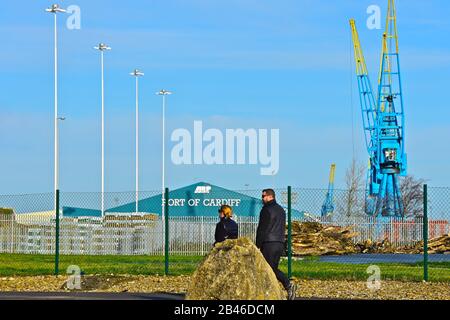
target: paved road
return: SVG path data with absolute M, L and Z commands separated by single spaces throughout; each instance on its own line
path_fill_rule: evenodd
M 351 264 L 386 263 L 415 263 L 423 261 L 423 254 L 353 254 L 355 255 L 335 256 L 321 256 L 319 259 L 320 262 L 327 262 L 342 263 Z M 429 256 L 429 262 L 450 262 L 450 255 L 446 254 L 433 254 Z
M 0 292 L 0 300 L 183 300 L 185 295 L 179 294 L 155 293 L 114 293 L 92 292 Z
M 177 300 L 179 301 L 184 300 L 184 294 L 153 293 L 121 293 L 87 292 L 0 292 L 0 301 L 3 300 Z M 346 300 L 344 299 L 334 299 L 310 297 L 312 298 L 296 298 L 296 300 Z

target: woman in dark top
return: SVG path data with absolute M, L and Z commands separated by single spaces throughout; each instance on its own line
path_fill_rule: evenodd
M 233 213 L 231 207 L 227 205 L 222 205 L 219 210 L 220 221 L 217 223 L 215 231 L 215 240 L 214 245 L 219 242 L 225 241 L 227 239 L 238 239 L 238 226 L 236 222 L 232 218 Z

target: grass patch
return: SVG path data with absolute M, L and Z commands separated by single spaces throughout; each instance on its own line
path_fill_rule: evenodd
M 346 280 L 367 280 L 370 274 L 367 273 L 367 268 L 373 264 L 344 264 L 340 263 L 318 262 L 313 260 L 311 261 L 293 261 L 292 266 L 292 276 L 305 279 L 323 279 Z M 416 281 L 423 281 L 423 263 L 411 264 L 385 263 L 374 264 L 380 268 L 381 280 Z M 429 280 L 439 282 L 450 282 L 450 265 L 447 263 L 429 263 Z M 287 272 L 287 261 L 285 260 L 279 265 L 282 271 Z
M 104 274 L 157 275 L 163 275 L 165 266 L 164 256 L 158 256 L 138 255 L 134 256 L 114 255 L 95 256 L 81 255 L 60 255 L 60 274 L 65 274 L 67 269 L 71 265 L 78 265 L 85 274 Z M 369 264 L 348 264 L 324 262 L 319 262 L 315 256 L 302 260 L 293 260 L 292 267 L 292 275 L 297 278 L 312 279 L 357 280 L 367 280 L 369 274 L 365 273 Z M 33 275 L 54 275 L 54 255 L 14 254 L 0 254 L 0 276 Z M 387 280 L 412 281 L 423 281 L 423 263 L 407 264 L 379 263 L 382 279 Z M 169 274 L 174 275 L 191 275 L 204 256 L 191 256 L 171 255 L 169 261 Z M 450 262 L 434 262 L 429 264 L 429 281 L 450 282 Z M 287 274 L 287 260 L 283 259 L 280 264 L 280 269 Z
M 134 255 L 136 256 L 116 255 L 61 255 L 59 266 L 60 274 L 65 274 L 68 267 L 72 265 L 79 266 L 84 274 L 121 274 L 144 275 L 160 275 L 164 274 L 165 268 L 165 260 L 163 256 Z M 27 275 L 50 275 L 54 274 L 55 264 L 53 255 L 15 254 L 0 254 L 0 276 Z M 182 256 L 172 255 L 169 260 L 169 270 L 171 275 L 191 274 L 195 269 L 198 264 L 203 258 L 202 256 Z

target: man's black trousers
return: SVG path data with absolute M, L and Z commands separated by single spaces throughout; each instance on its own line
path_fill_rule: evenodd
M 288 289 L 290 284 L 289 280 L 284 273 L 279 270 L 278 267 L 281 256 L 283 253 L 285 248 L 284 243 L 280 242 L 264 242 L 261 247 L 261 251 L 266 260 L 273 270 L 277 278 L 282 284 L 286 290 Z

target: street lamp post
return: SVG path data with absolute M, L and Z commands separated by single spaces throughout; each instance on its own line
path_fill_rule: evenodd
M 101 125 L 102 129 L 101 138 L 101 194 L 101 210 L 102 218 L 104 215 L 104 58 L 103 54 L 105 50 L 111 50 L 111 48 L 103 43 L 101 43 L 93 49 L 99 50 L 101 54 L 101 89 L 102 113 L 101 118 L 102 116 Z
M 165 97 L 168 95 L 172 94 L 172 92 L 163 89 L 158 92 L 155 94 L 163 96 L 162 97 L 162 205 L 164 205 L 165 199 Z M 164 213 L 162 213 L 162 217 L 164 218 Z M 164 210 L 161 211 L 164 212 Z
M 53 4 L 51 7 L 46 9 L 46 12 L 54 13 L 54 183 L 55 201 L 54 205 L 55 211 L 58 210 L 57 205 L 57 199 L 56 195 L 59 189 L 59 160 L 58 156 L 59 152 L 58 112 L 58 59 L 57 36 L 57 12 L 63 13 L 67 10 L 60 8 L 58 4 Z
M 138 80 L 139 77 L 144 75 L 144 73 L 143 73 L 137 69 L 135 69 L 130 75 L 134 76 L 135 78 L 135 88 L 136 92 L 135 95 L 136 103 L 135 101 L 136 107 L 136 113 L 135 111 L 136 121 L 135 130 L 136 138 L 135 143 L 136 141 L 136 146 L 135 151 L 136 149 L 135 169 L 136 173 L 135 184 L 136 182 L 135 189 L 136 194 L 135 196 L 136 206 L 135 204 L 136 215 L 139 211 L 138 205 L 139 195 L 138 197 L 139 189 L 139 104 L 139 93 L 138 89 L 139 85 Z

